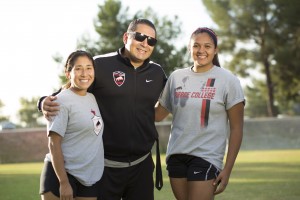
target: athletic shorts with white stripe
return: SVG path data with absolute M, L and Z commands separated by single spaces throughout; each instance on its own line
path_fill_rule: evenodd
M 175 155 L 171 155 L 167 162 L 167 166 L 168 174 L 170 178 L 187 178 L 188 181 L 204 181 L 214 179 L 217 177 L 220 172 L 216 167 L 207 161 L 199 157 L 183 154 L 173 154 Z

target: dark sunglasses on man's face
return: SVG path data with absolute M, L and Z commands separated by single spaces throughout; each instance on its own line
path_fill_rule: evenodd
M 155 45 L 157 42 L 158 41 L 154 38 L 138 32 L 128 32 L 129 34 L 133 34 L 134 39 L 140 42 L 143 42 L 147 37 L 147 42 L 149 46 L 155 46 Z

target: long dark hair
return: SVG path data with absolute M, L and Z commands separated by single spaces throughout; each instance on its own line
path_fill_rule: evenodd
M 218 42 L 216 33 L 211 29 L 210 29 L 206 27 L 199 27 L 201 28 L 197 28 L 192 34 L 190 38 L 190 40 L 196 35 L 200 33 L 208 33 L 208 34 L 212 39 L 214 43 L 215 47 L 216 48 L 217 48 Z M 219 61 L 218 57 L 218 53 L 217 52 L 214 56 L 214 57 L 212 61 L 213 65 L 215 65 L 219 67 L 221 67 Z
M 78 57 L 87 57 L 92 63 L 94 68 L 95 65 L 94 64 L 93 56 L 89 53 L 85 51 L 81 50 L 77 50 L 73 52 L 68 56 L 68 57 L 64 67 L 65 74 L 67 72 L 73 71 L 72 70 Z M 65 89 L 69 88 L 71 85 L 71 83 L 69 79 L 68 82 L 62 87 Z

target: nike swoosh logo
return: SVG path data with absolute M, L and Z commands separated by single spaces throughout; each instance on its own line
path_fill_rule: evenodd
M 146 79 L 147 84 L 148 83 L 154 81 L 152 80 L 148 80 Z
M 194 171 L 194 174 L 199 174 L 201 172 Z

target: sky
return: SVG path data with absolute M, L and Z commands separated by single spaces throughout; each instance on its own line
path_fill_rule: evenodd
M 0 3 L 0 54 L 1 58 L 0 79 L 0 99 L 5 105 L 1 110 L 0 115 L 9 116 L 12 122 L 18 123 L 17 113 L 20 108 L 19 102 L 21 97 L 28 99 L 48 95 L 55 89 L 59 88 L 59 74 L 61 74 L 63 66 L 56 64 L 53 59 L 53 56 L 58 54 L 65 58 L 76 49 L 77 40 L 84 35 L 89 35 L 93 38 L 96 35 L 93 24 L 99 10 L 97 5 L 103 5 L 104 0 L 88 0 L 86 1 L 78 0 L 3 0 Z M 167 16 L 171 18 L 176 14 L 182 23 L 181 30 L 183 34 L 182 41 L 188 42 L 190 34 L 198 27 L 203 26 L 212 27 L 214 24 L 202 4 L 202 0 L 187 0 L 183 1 L 165 0 L 153 0 L 149 1 L 133 0 L 122 0 L 122 7 L 129 6 L 129 15 L 132 15 L 139 10 L 144 10 L 149 6 L 157 13 L 159 17 Z

